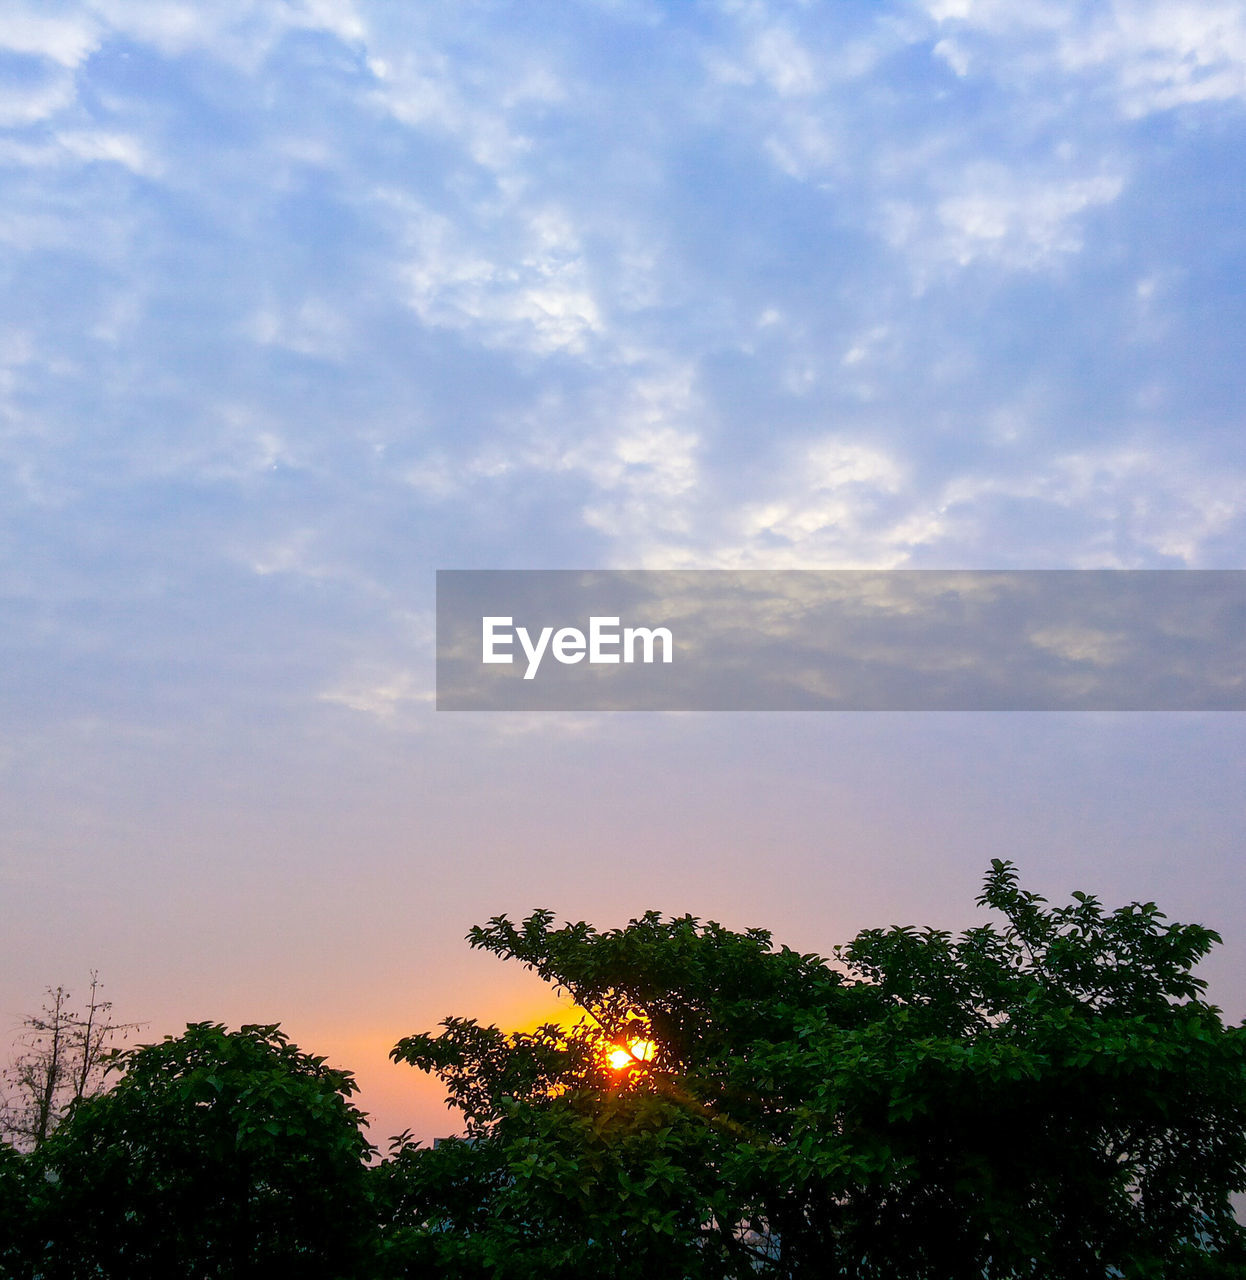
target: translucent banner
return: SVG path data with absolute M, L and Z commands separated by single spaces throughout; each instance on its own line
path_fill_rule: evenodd
M 1246 710 L 1246 571 L 942 571 L 447 571 L 437 574 L 437 707 L 441 710 Z

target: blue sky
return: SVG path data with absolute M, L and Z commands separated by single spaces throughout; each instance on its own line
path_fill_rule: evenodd
M 1226 931 L 1220 997 L 1238 1018 L 1246 744 L 1238 716 L 439 717 L 431 708 L 433 570 L 439 568 L 1241 568 L 1245 546 L 1246 5 L 1211 1 L 845 3 L 222 3 L 102 2 L 6 6 L 0 25 L 0 911 L 6 943 L 0 1010 L 11 1026 L 48 983 L 79 983 L 96 964 L 121 1012 L 162 1032 L 191 1017 L 283 1018 L 300 1041 L 359 1069 L 384 1127 L 444 1124 L 406 1070 L 383 1065 L 389 1044 L 453 1011 L 526 1018 L 537 994 L 460 944 L 470 923 L 539 905 L 608 925 L 649 907 L 700 912 L 824 951 L 856 928 L 904 919 L 963 926 L 987 858 L 1016 855 L 1028 880 L 1055 896 L 1079 886 L 1116 900 L 1143 896 Z

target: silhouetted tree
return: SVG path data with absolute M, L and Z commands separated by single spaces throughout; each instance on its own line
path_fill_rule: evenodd
M 61 986 L 48 989 L 41 1012 L 25 1019 L 18 1037 L 19 1052 L 4 1073 L 6 1096 L 0 1115 L 0 1132 L 22 1150 L 38 1149 L 76 1103 L 102 1091 L 106 1064 L 116 1042 L 138 1028 L 138 1023 L 121 1024 L 111 1021 L 112 1002 L 102 999 L 97 971 L 92 971 L 90 989 L 85 1008 L 77 1009 L 68 990 Z
M 1246 1275 L 1246 1244 L 1229 1196 L 1246 1185 L 1246 1028 L 1225 1026 L 1192 968 L 1219 939 L 1203 926 L 1168 923 L 1152 902 L 1107 911 L 1085 893 L 1058 908 L 1020 887 L 1010 863 L 994 861 L 979 902 L 1003 918 L 960 934 L 909 928 L 866 930 L 836 953 L 836 963 L 772 946 L 769 934 L 651 913 L 604 934 L 583 923 L 557 928 L 543 910 L 517 925 L 501 916 L 468 935 L 472 945 L 521 962 L 573 996 L 589 1017 L 577 1027 L 508 1035 L 469 1019 L 447 1019 L 440 1033 L 404 1038 L 392 1056 L 441 1076 L 466 1120 L 468 1140 L 431 1151 L 405 1144 L 376 1176 L 384 1189 L 391 1260 L 398 1274 L 508 1277 L 852 1277 L 856 1280 L 1071 1280 Z
M 296 1280 L 343 1280 L 364 1274 L 371 1234 L 364 1162 L 371 1150 L 360 1129 L 365 1117 L 350 1101 L 357 1088 L 353 1076 L 301 1051 L 275 1026 L 248 1025 L 232 1033 L 219 1024 L 196 1023 L 181 1036 L 122 1052 L 112 1067 L 121 1077 L 109 1091 L 79 1103 L 33 1159 L 41 1182 L 38 1222 L 45 1243 L 39 1273 L 50 1280 L 96 1277 L 117 1280 L 167 1280 L 175 1275 L 215 1280 L 281 1276 Z

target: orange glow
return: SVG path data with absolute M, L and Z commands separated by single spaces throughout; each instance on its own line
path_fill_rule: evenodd
M 608 1052 L 607 1061 L 612 1069 L 621 1071 L 637 1065 L 652 1061 L 656 1053 L 656 1045 L 652 1040 L 638 1039 L 630 1042 L 626 1047 L 616 1045 Z

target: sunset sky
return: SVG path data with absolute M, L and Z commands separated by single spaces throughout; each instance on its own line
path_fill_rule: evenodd
M 1083 888 L 1113 905 L 1139 897 L 1223 931 L 1227 943 L 1203 969 L 1228 1016 L 1246 1015 L 1246 717 L 1238 713 L 437 713 L 433 708 L 433 577 L 438 568 L 1246 568 L 1246 4 L 1229 0 L 783 2 L 602 0 L 447 2 L 6 3 L 0 30 L 0 1021 L 5 1037 L 57 982 L 79 993 L 96 967 L 118 1015 L 155 1038 L 192 1020 L 281 1021 L 300 1044 L 358 1072 L 376 1131 L 449 1132 L 439 1087 L 385 1060 L 394 1041 L 455 1013 L 524 1026 L 558 1009 L 536 980 L 466 948 L 469 925 L 542 906 L 608 927 L 650 908 L 770 928 L 779 941 L 824 953 L 862 927 L 908 922 L 965 928 L 990 857 L 1013 857 L 1026 883 L 1056 899 Z

